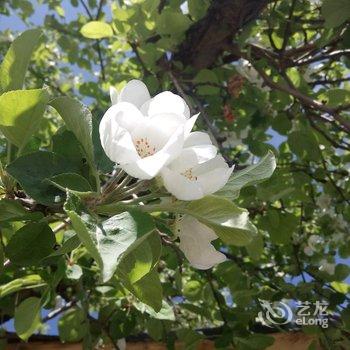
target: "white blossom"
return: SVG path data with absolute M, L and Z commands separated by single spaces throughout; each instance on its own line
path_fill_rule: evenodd
M 126 339 L 124 338 L 119 339 L 117 341 L 117 345 L 119 350 L 126 350 Z
M 190 117 L 190 109 L 181 97 L 168 91 L 163 92 L 151 99 L 147 88 L 143 82 L 136 80 L 131 80 L 122 90 L 119 94 L 112 88 L 110 92 L 113 105 L 105 113 L 100 124 L 100 136 L 102 147 L 109 158 L 120 165 L 122 169 L 132 176 L 141 179 L 150 179 L 156 176 L 162 168 L 173 160 L 181 153 L 186 136 L 190 133 L 198 115 Z
M 316 250 L 324 243 L 324 239 L 321 236 L 317 235 L 311 235 L 308 239 L 308 244 L 312 249 Z
M 243 144 L 242 139 L 246 138 L 248 135 L 250 127 L 249 126 L 244 129 L 239 131 L 226 131 L 220 134 L 223 136 L 227 139 L 221 145 L 225 148 L 232 148 Z
M 305 246 L 303 250 L 306 255 L 308 256 L 312 256 L 314 254 L 314 250 L 309 246 Z
M 336 244 L 340 244 L 346 242 L 346 237 L 344 233 L 340 232 L 333 234 L 331 240 Z
M 316 202 L 317 206 L 321 209 L 322 212 L 326 212 L 329 208 L 331 204 L 332 200 L 332 198 L 328 195 L 323 193 L 318 197 L 316 198 Z
M 267 92 L 271 90 L 269 87 L 264 85 L 264 81 L 257 71 L 248 61 L 244 59 L 240 59 L 235 67 L 239 74 L 241 75 L 248 80 L 251 84 L 255 85 L 261 90 Z
M 320 265 L 319 270 L 328 273 L 330 275 L 334 275 L 335 271 L 335 264 L 333 263 L 328 262 L 326 259 L 322 259 L 320 262 Z
M 191 265 L 198 269 L 204 270 L 209 269 L 218 264 L 227 260 L 225 255 L 215 249 L 211 242 L 218 238 L 213 230 L 201 223 L 196 218 L 186 215 L 177 220 L 176 225 L 176 233 L 180 240 L 180 248 Z
M 339 214 L 335 217 L 333 224 L 334 228 L 342 231 L 345 232 L 347 231 L 348 225 L 347 221 L 345 221 L 343 215 Z
M 309 256 L 312 256 L 315 252 L 319 250 L 324 243 L 324 240 L 321 236 L 317 235 L 312 235 L 308 238 L 308 242 L 307 244 L 304 248 L 304 253 Z
M 187 201 L 200 199 L 206 195 L 214 193 L 223 187 L 227 182 L 233 170 L 233 167 L 229 167 L 222 156 L 217 154 L 217 148 L 211 142 L 208 134 L 201 132 L 192 132 L 185 141 L 184 148 L 178 157 L 161 170 L 161 175 L 165 188 L 178 199 Z

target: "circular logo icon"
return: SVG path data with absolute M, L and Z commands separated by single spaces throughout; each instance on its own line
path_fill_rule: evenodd
M 260 305 L 263 310 L 258 313 L 258 318 L 261 323 L 266 326 L 272 328 L 277 325 L 282 325 L 287 324 L 291 322 L 293 318 L 293 313 L 289 305 L 285 303 L 281 302 L 271 302 L 264 300 L 259 299 Z

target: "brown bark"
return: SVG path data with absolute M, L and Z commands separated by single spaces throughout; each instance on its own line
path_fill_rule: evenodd
M 275 339 L 275 343 L 266 349 L 269 350 L 308 350 L 313 341 L 316 341 L 315 345 L 315 349 L 320 350 L 322 349 L 314 336 L 309 335 L 299 332 L 290 332 L 288 333 L 279 333 L 271 334 Z M 5 348 L 8 350 L 15 350 L 19 349 L 26 350 L 83 350 L 82 344 L 78 343 L 71 343 L 63 344 L 58 341 L 42 340 L 28 343 L 14 343 L 10 344 Z M 127 341 L 126 350 L 164 350 L 168 347 L 164 344 L 151 341 L 135 342 L 131 342 Z M 203 340 L 198 344 L 197 349 L 200 350 L 211 350 L 215 349 L 214 342 L 209 340 Z M 184 345 L 178 342 L 174 345 L 176 350 L 184 349 Z M 105 350 L 112 350 L 114 347 L 106 345 Z
M 268 2 L 268 0 L 214 0 L 209 8 L 205 17 L 200 20 L 190 27 L 186 34 L 186 38 L 180 46 L 176 55 L 175 59 L 182 62 L 185 66 L 190 65 L 196 69 L 202 69 L 212 66 L 217 59 L 222 55 L 225 50 L 230 51 L 234 35 L 238 33 L 247 23 L 257 18 Z

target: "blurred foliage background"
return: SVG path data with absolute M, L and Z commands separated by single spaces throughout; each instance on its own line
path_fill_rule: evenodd
M 114 343 L 120 338 L 145 332 L 156 340 L 164 340 L 170 348 L 177 337 L 191 348 L 204 336 L 199 329 L 215 329 L 217 348 L 225 348 L 232 344 L 241 349 L 262 349 L 271 344 L 271 338 L 262 334 L 255 318 L 260 310 L 259 298 L 275 302 L 282 300 L 312 302 L 323 300 L 328 303 L 330 326 L 326 329 L 315 326 L 303 326 L 301 331 L 315 335 L 327 349 L 349 349 L 350 313 L 349 299 L 350 145 L 350 2 L 346 0 L 187 0 L 39 0 L 0 1 L 0 62 L 19 31 L 11 25 L 12 19 L 26 28 L 41 26 L 44 34 L 32 57 L 25 83 L 26 89 L 47 87 L 51 97 L 66 95 L 77 98 L 90 107 L 96 125 L 110 104 L 109 86 L 120 88 L 131 79 L 142 79 L 153 94 L 168 89 L 184 97 L 194 112 L 200 112 L 199 128 L 207 130 L 229 163 L 240 169 L 257 161 L 271 149 L 278 161 L 276 172 L 267 182 L 242 189 L 236 204 L 249 209 L 250 216 L 263 236 L 254 253 L 249 255 L 245 249 L 216 243 L 231 259 L 209 272 L 194 270 L 183 260 L 180 265 L 173 250 L 164 245 L 159 270 L 165 299 L 171 307 L 162 314 L 147 312 L 130 296 L 122 294 L 113 284 L 108 289 L 96 285 L 91 262 L 80 249 L 66 258 L 66 276 L 57 283 L 52 301 L 58 296 L 69 303 L 78 291 L 78 279 L 91 290 L 87 306 L 99 321 L 87 330 L 79 309 L 73 309 L 59 320 L 59 335 L 63 341 L 88 339 L 92 344 L 111 337 Z M 39 130 L 27 146 L 27 151 L 61 146 L 52 144 L 63 124 L 54 109 L 47 110 Z M 31 295 L 28 289 L 0 299 L 0 310 L 3 323 L 13 317 L 15 304 Z M 0 273 L 1 285 L 37 270 L 19 271 L 10 266 Z M 16 227 L 16 223 L 0 222 L 3 245 Z M 8 154 L 5 137 L 0 136 L 0 158 L 5 165 Z M 106 173 L 112 171 L 112 164 L 101 157 L 98 169 Z M 66 153 L 70 158 L 79 157 L 75 145 L 66 146 Z M 294 325 L 280 326 L 288 330 L 299 328 Z M 64 229 L 55 236 L 62 240 Z

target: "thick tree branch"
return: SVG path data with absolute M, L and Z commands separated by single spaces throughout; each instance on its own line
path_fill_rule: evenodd
M 221 56 L 223 52 L 230 49 L 234 35 L 237 34 L 242 27 L 249 22 L 257 18 L 268 2 L 268 0 L 214 0 L 208 10 L 206 16 L 190 27 L 186 34 L 186 38 L 179 48 L 177 54 L 175 54 L 175 60 L 181 61 L 185 66 L 190 65 L 195 69 L 201 69 L 209 67 Z

